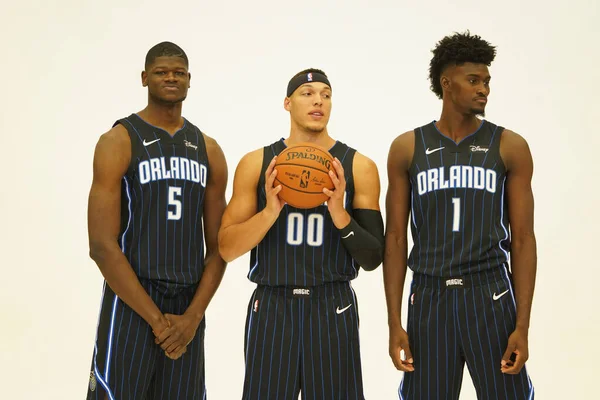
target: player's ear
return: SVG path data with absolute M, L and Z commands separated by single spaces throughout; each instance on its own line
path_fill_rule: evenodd
M 284 102 L 284 106 L 285 110 L 290 111 L 290 105 L 291 101 L 289 97 L 285 97 Z
M 191 73 L 188 72 L 188 88 L 192 87 L 191 86 L 191 77 L 192 77 Z
M 440 78 L 440 84 L 443 90 L 449 90 L 450 88 L 450 79 L 448 76 L 444 75 L 443 74 Z
M 143 87 L 147 87 L 148 83 L 148 75 L 146 71 L 144 69 L 141 74 L 142 83 Z

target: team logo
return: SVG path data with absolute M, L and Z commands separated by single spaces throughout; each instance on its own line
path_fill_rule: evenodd
M 192 148 L 195 150 L 197 150 L 197 145 L 193 144 L 190 142 L 186 140 L 184 140 L 185 147 L 186 146 Z
M 308 73 L 307 76 L 308 81 L 311 82 L 313 81 L 313 77 L 312 73 Z
M 310 171 L 306 170 L 303 170 L 301 175 L 299 184 L 301 188 L 307 188 L 308 186 L 309 181 L 310 177 Z
M 90 374 L 90 378 L 89 387 L 90 391 L 94 392 L 97 386 L 97 382 L 94 371 L 93 370 Z
M 489 149 L 490 148 L 486 148 L 479 146 L 475 145 L 471 145 L 470 148 L 471 152 L 483 152 L 487 153 Z
M 446 287 L 460 287 L 464 286 L 463 279 L 461 278 L 456 278 L 452 279 L 448 279 L 446 282 Z
M 310 289 L 304 288 L 294 288 L 292 294 L 296 297 L 306 297 L 310 296 Z
M 254 312 L 257 312 L 258 310 L 259 300 L 257 299 L 254 304 Z

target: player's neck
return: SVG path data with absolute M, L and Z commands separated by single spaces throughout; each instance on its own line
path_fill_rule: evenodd
M 330 148 L 336 143 L 335 139 L 331 138 L 328 133 L 327 128 L 320 132 L 310 132 L 305 130 L 298 127 L 292 126 L 289 137 L 284 141 L 288 147 L 299 143 L 313 143 L 326 149 Z
M 440 119 L 436 123 L 437 129 L 444 135 L 457 142 L 474 133 L 480 126 L 482 122 L 477 116 L 471 113 L 463 114 L 455 110 L 451 110 L 445 107 L 443 108 Z
M 184 123 L 182 116 L 182 104 L 181 102 L 171 105 L 158 104 L 153 102 L 149 102 L 146 108 L 139 112 L 138 115 L 143 119 L 150 124 L 165 130 L 173 135 L 176 132 L 181 129 Z

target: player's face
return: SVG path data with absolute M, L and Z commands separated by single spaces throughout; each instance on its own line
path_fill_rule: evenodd
M 319 82 L 312 82 L 300 86 L 291 96 L 285 100 L 284 106 L 290 113 L 293 123 L 302 129 L 307 132 L 319 133 L 326 129 L 329 119 L 332 105 L 331 100 L 332 92 L 330 87 L 326 84 Z
M 159 103 L 168 104 L 174 104 L 182 102 L 186 98 L 188 89 L 190 85 L 191 74 L 189 73 L 185 62 L 181 57 L 166 56 L 164 57 L 157 57 L 154 62 L 147 70 L 142 73 L 142 77 L 143 85 L 148 87 L 149 94 L 152 99 Z
M 488 97 L 490 92 L 490 76 L 487 65 L 482 64 L 466 63 L 462 65 L 453 67 L 450 73 L 450 88 L 449 92 L 453 102 L 457 108 L 465 113 L 469 113 L 477 115 L 484 115 Z

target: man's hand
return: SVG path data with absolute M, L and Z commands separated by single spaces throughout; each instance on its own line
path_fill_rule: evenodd
M 506 374 L 515 375 L 519 373 L 524 365 L 528 358 L 528 335 L 526 331 L 517 328 L 509 337 L 507 348 L 503 356 L 501 363 L 501 371 Z M 513 352 L 515 354 L 514 361 L 512 359 Z
M 158 334 L 155 332 L 156 337 L 155 342 L 159 344 L 169 358 L 176 359 L 186 352 L 186 347 L 193 339 L 200 323 L 197 319 L 187 315 L 182 315 L 164 314 L 169 324 L 169 327 Z
M 285 204 L 285 202 L 279 198 L 278 194 L 283 189 L 281 184 L 274 186 L 275 179 L 278 172 L 275 168 L 277 157 L 274 157 L 271 161 L 267 168 L 265 172 L 265 188 L 267 204 L 266 205 L 266 210 L 273 215 L 278 216 Z
M 344 211 L 344 206 L 343 201 L 346 188 L 346 180 L 344 174 L 344 170 L 341 163 L 336 156 L 332 163 L 333 169 L 329 171 L 329 175 L 334 185 L 334 189 L 333 191 L 323 187 L 323 192 L 330 198 L 327 200 L 328 210 L 332 215 Z
M 413 372 L 414 370 L 413 359 L 411 351 L 409 347 L 409 338 L 407 333 L 403 328 L 400 327 L 396 328 L 390 328 L 389 353 L 396 368 L 401 371 L 408 372 Z M 404 351 L 405 355 L 405 360 L 402 360 L 401 351 Z

